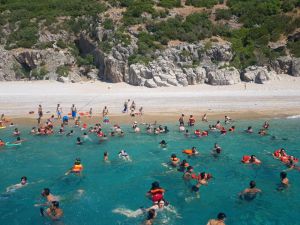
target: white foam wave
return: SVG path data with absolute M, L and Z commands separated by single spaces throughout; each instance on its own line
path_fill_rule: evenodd
M 296 119 L 300 118 L 300 115 L 294 115 L 286 117 L 288 119 Z

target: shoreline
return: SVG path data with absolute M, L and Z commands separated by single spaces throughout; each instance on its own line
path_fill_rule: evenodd
M 254 111 L 238 111 L 216 112 L 207 112 L 208 122 L 202 122 L 201 120 L 202 114 L 196 113 L 193 114 L 196 121 L 196 126 L 201 124 L 203 125 L 207 125 L 218 120 L 223 121 L 226 114 L 235 121 L 260 120 L 285 119 L 290 116 L 300 116 L 300 108 L 296 109 L 290 109 L 288 113 L 283 113 L 279 110 L 273 111 L 268 110 Z M 130 114 L 117 114 L 109 115 L 110 125 L 118 124 L 121 125 L 130 125 L 136 120 L 139 124 L 146 123 L 152 123 L 156 121 L 158 124 L 171 123 L 178 123 L 178 120 L 181 114 L 180 112 L 176 113 L 175 112 L 171 113 L 166 112 L 162 113 L 147 113 L 141 116 L 130 117 Z M 13 116 L 11 117 L 7 116 L 7 118 L 11 119 L 14 124 L 19 125 L 25 125 L 37 126 L 37 118 L 33 116 L 21 116 Z M 94 115 L 90 118 L 86 116 L 80 117 L 81 121 L 81 124 L 85 123 L 89 125 L 93 125 L 97 123 L 103 124 L 103 119 L 101 115 Z M 42 123 L 46 121 L 52 115 L 47 113 L 47 117 L 45 115 L 42 119 Z M 55 120 L 54 124 L 57 125 L 61 123 L 61 120 L 57 120 L 55 115 Z M 185 114 L 185 120 L 188 121 L 189 114 Z M 69 124 L 73 125 L 73 120 L 69 119 Z M 5 124 L 8 125 L 9 123 Z
M 190 115 L 194 115 L 197 122 L 201 121 L 201 116 L 207 112 L 208 120 L 223 120 L 226 114 L 234 120 L 283 118 L 300 114 L 300 77 L 284 76 L 277 80 L 270 81 L 265 84 L 246 83 L 242 83 L 226 86 L 213 86 L 205 84 L 193 85 L 185 87 L 166 87 L 153 89 L 137 86 L 132 86 L 125 83 L 116 83 L 112 84 L 98 81 L 94 82 L 68 83 L 65 84 L 54 81 L 36 81 L 0 82 L 0 114 L 4 113 L 7 118 L 12 118 L 18 124 L 36 124 L 38 104 L 42 105 L 44 113 L 43 122 L 53 114 L 56 116 L 56 104 L 61 104 L 63 112 L 62 116 L 67 114 L 70 110 L 71 105 L 75 104 L 78 112 L 88 112 L 90 108 L 93 108 L 93 117 L 91 121 L 101 122 L 100 117 L 103 108 L 107 105 L 111 123 L 131 123 L 136 120 L 140 123 L 151 123 L 155 121 L 162 122 L 177 122 L 180 115 L 184 112 L 186 121 Z M 136 105 L 136 109 L 143 107 L 144 115 L 140 118 L 139 116 L 131 117 L 122 113 L 124 101 L 131 99 L 129 106 L 134 99 Z M 29 115 L 29 111 L 34 111 L 34 115 Z

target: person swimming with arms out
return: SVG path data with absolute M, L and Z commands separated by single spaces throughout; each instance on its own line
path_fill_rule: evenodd
M 59 199 L 59 197 L 57 196 L 52 195 L 49 188 L 44 188 L 41 194 L 42 196 L 42 197 L 46 198 L 46 202 L 41 204 L 37 204 L 33 205 L 36 207 L 43 206 L 48 206 L 50 205 L 52 201 L 58 201 Z
M 248 201 L 251 201 L 255 199 L 257 195 L 257 194 L 263 192 L 260 189 L 256 188 L 256 182 L 254 181 L 250 181 L 249 186 L 249 188 L 246 188 L 243 192 L 239 193 L 239 195 L 240 199 Z
M 52 201 L 50 206 L 46 211 L 45 213 L 44 208 L 41 208 L 40 211 L 41 216 L 45 216 L 49 217 L 52 221 L 56 221 L 60 219 L 63 215 L 63 211 L 62 210 L 59 206 L 59 202 L 57 201 Z
M 210 219 L 207 224 L 208 225 L 225 225 L 225 223 L 226 215 L 224 213 L 220 212 L 217 217 L 216 219 Z
M 119 158 L 121 158 L 127 161 L 131 161 L 131 160 L 128 154 L 125 150 L 121 150 L 118 154 Z
M 17 137 L 16 141 L 11 144 L 21 144 L 23 142 L 27 141 L 27 139 L 22 139 L 19 137 Z
M 24 176 L 22 177 L 21 178 L 21 182 L 17 184 L 13 185 L 10 186 L 6 188 L 6 192 L 12 192 L 16 191 L 16 190 L 26 186 L 28 185 L 27 178 L 28 177 Z

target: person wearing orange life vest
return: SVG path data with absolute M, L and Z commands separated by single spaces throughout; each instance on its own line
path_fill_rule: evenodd
M 73 167 L 67 172 L 64 174 L 67 175 L 71 173 L 79 174 L 80 175 L 83 170 L 83 165 L 82 167 L 81 160 L 78 158 L 77 158 L 74 163 Z
M 170 158 L 170 162 L 171 166 L 176 167 L 177 167 L 180 162 L 180 160 L 181 159 L 177 158 L 176 154 L 172 154 Z
M 248 164 L 261 164 L 261 161 L 258 159 L 257 159 L 255 155 L 250 155 L 252 156 L 243 156 L 242 161 L 243 163 Z
M 187 154 L 189 157 L 192 156 L 198 155 L 199 153 L 196 149 L 196 147 L 192 147 L 192 149 L 186 149 L 182 151 L 182 153 Z
M 165 190 L 162 188 L 160 186 L 159 182 L 156 181 L 152 183 L 152 187 L 151 188 L 146 194 L 146 196 L 150 197 L 153 202 L 157 202 L 163 199 Z
M 194 115 L 190 115 L 189 121 L 188 124 L 190 126 L 194 126 L 195 122 L 195 120 L 193 116 Z

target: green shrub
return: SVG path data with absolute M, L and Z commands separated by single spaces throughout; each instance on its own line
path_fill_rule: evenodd
M 222 19 L 229 20 L 231 18 L 232 14 L 230 9 L 217 9 L 216 12 L 216 20 L 220 20 Z
M 67 44 L 65 43 L 66 42 L 61 39 L 59 39 L 56 44 L 59 48 L 63 49 L 67 48 Z
M 111 30 L 115 29 L 114 28 L 113 20 L 109 18 L 108 18 L 104 20 L 103 25 L 104 29 Z
M 65 65 L 60 65 L 62 66 L 58 66 L 56 69 L 56 72 L 59 76 L 66 77 L 69 75 L 70 69 L 69 67 Z
M 126 25 L 131 25 L 141 23 L 142 19 L 141 17 L 142 13 L 146 12 L 150 14 L 152 14 L 155 12 L 154 7 L 153 9 L 154 4 L 152 0 L 134 0 L 129 4 L 127 9 L 125 13 L 124 11 L 123 18 L 123 20 Z
M 187 0 L 186 3 L 186 5 L 191 5 L 197 7 L 202 7 L 211 8 L 215 5 L 219 3 L 219 1 L 217 0 Z
M 168 8 L 181 7 L 181 0 L 160 0 L 158 5 L 165 8 Z
M 300 41 L 298 40 L 299 41 L 292 42 L 288 42 L 288 45 L 287 46 L 290 51 L 294 56 L 295 57 L 300 57 Z

